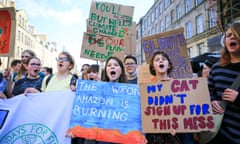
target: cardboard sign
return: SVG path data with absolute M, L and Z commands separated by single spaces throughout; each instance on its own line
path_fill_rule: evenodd
M 114 142 L 118 143 L 122 143 L 130 139 L 128 138 L 134 139 L 136 138 L 131 136 L 130 134 L 135 131 L 140 139 L 144 139 L 140 132 L 141 130 L 141 121 L 140 100 L 139 89 L 138 85 L 104 82 L 89 81 L 83 80 L 78 80 L 78 83 L 75 100 L 73 106 L 73 108 L 70 125 L 71 130 L 67 133 L 73 133 L 74 136 L 81 137 L 89 139 L 95 139 L 101 141 Z M 139 142 L 139 139 L 135 140 Z M 86 131 L 88 132 L 86 135 Z
M 145 63 L 139 66 L 138 67 L 138 83 L 144 83 L 151 82 L 152 77 L 155 77 L 152 75 L 151 74 L 149 70 L 149 64 Z
M 83 39 L 81 53 L 81 57 L 84 58 L 92 59 L 102 61 L 106 61 L 109 57 L 114 56 L 121 58 L 124 56 L 126 49 L 130 47 L 130 38 L 121 38 L 110 36 L 97 34 L 91 33 L 84 33 L 84 37 Z
M 140 86 L 141 99 L 142 121 L 142 131 L 145 133 L 168 133 L 174 129 L 178 132 L 198 132 L 208 130 L 213 130 L 214 126 L 211 103 L 210 102 L 210 97 L 208 91 L 206 78 L 199 78 L 197 79 L 174 79 L 167 81 L 161 81 L 149 83 L 141 83 Z
M 6 8 L 1 8 L 0 13 L 0 56 L 13 56 L 14 54 L 15 41 L 16 25 L 16 11 L 14 7 L 10 7 Z
M 165 51 L 163 52 L 167 53 L 173 64 L 173 69 L 170 75 L 173 78 L 190 78 L 194 75 L 192 75 L 192 70 L 187 52 L 186 44 L 183 32 L 184 32 L 184 28 L 179 28 L 181 29 L 178 29 L 162 33 L 142 38 L 142 46 L 144 50 L 147 63 L 150 63 L 150 60 L 153 54 L 156 50 Z
M 6 10 L 1 10 L 0 13 L 0 53 L 5 54 L 9 52 L 10 41 L 11 27 L 11 20 L 10 13 Z
M 93 1 L 91 5 L 91 7 L 88 21 L 87 26 L 87 32 L 102 34 L 114 36 L 121 38 L 129 35 L 133 22 L 132 23 L 134 7 L 130 6 L 126 6 L 118 4 L 111 3 L 105 2 L 99 2 Z

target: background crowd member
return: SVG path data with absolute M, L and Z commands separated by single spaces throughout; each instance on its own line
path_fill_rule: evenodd
M 239 93 L 240 95 L 240 89 L 236 90 L 230 89 L 230 87 L 240 72 L 240 23 L 234 23 L 226 29 L 224 41 L 224 47 L 222 51 L 220 61 L 213 65 L 208 79 L 208 85 L 211 98 L 212 102 L 212 108 L 214 113 L 224 113 L 224 115 L 220 129 L 216 137 L 209 143 L 212 144 L 217 144 L 219 143 L 224 144 L 228 143 L 235 144 L 239 144 L 240 140 L 240 98 Z M 221 106 L 221 100 L 228 102 L 227 106 L 224 110 Z
M 127 55 L 124 59 L 123 61 L 124 63 L 125 70 L 127 75 L 128 83 L 137 84 L 138 79 L 137 76 L 137 61 L 136 57 L 135 57 L 131 55 Z
M 36 57 L 36 54 L 31 50 L 27 50 L 29 49 L 25 50 L 22 52 L 21 60 L 21 64 L 22 63 L 19 71 L 14 80 L 15 81 L 16 81 L 22 78 L 26 75 L 26 73 L 27 69 L 26 71 L 27 63 L 28 59 L 32 57 Z
M 27 62 L 26 65 L 27 72 L 28 74 L 24 77 L 15 82 L 15 84 L 13 88 L 12 95 L 14 96 L 25 93 L 26 91 L 24 90 L 31 89 L 38 89 L 36 90 L 41 91 L 41 86 L 43 78 L 39 76 L 39 72 L 41 67 L 41 62 L 39 58 L 35 57 L 30 57 Z
M 5 70 L 4 68 L 3 77 L 5 78 L 6 82 L 7 86 L 6 84 L 6 88 L 4 92 L 4 93 L 8 99 L 9 98 L 12 97 L 12 93 L 11 95 L 12 91 L 13 81 L 11 79 L 11 75 L 10 68 L 6 68 Z
M 4 94 L 4 90 L 5 91 L 7 86 L 7 82 L 5 78 L 4 77 L 2 72 L 0 72 L 0 98 L 6 98 L 8 97 Z M 0 67 L 2 64 L 2 62 L 0 58 Z
M 41 71 L 44 75 L 45 76 L 52 75 L 53 74 L 52 69 L 51 67 L 43 67 L 42 66 Z
M 90 65 L 88 64 L 83 64 L 81 70 L 81 76 L 82 80 L 87 80 L 87 72 Z
M 21 60 L 15 59 L 13 60 L 12 60 L 10 65 L 11 67 L 11 81 L 13 81 L 14 83 L 15 79 L 15 78 L 19 71 L 21 67 Z
M 45 77 L 42 84 L 42 91 L 52 91 L 65 90 L 72 89 L 70 90 L 75 90 L 75 87 L 77 79 L 72 75 L 70 71 L 74 68 L 74 64 L 75 64 L 74 60 L 71 54 L 65 51 L 63 51 L 58 55 L 57 62 L 57 70 L 56 74 L 54 74 L 51 78 L 47 84 L 46 82 L 48 78 L 49 77 Z
M 99 68 L 100 68 L 98 64 L 91 64 L 93 65 L 89 65 L 91 66 L 89 67 L 87 72 L 88 80 L 93 80 L 97 81 L 100 80 L 99 75 Z

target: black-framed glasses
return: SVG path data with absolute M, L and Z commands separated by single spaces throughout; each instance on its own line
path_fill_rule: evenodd
M 33 66 L 37 66 L 40 67 L 42 65 L 39 63 L 30 63 L 29 65 Z
M 59 61 L 68 62 L 70 60 L 66 57 L 59 57 L 55 59 L 57 60 L 55 61 Z

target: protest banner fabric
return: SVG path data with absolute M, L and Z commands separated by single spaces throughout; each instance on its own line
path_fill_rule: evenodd
M 71 139 L 66 137 L 66 132 L 69 126 L 73 100 L 74 100 L 75 93 L 68 91 L 59 91 L 55 92 L 50 92 L 31 94 L 27 96 L 22 95 L 16 96 L 10 99 L 0 99 L 0 124 L 2 124 L 2 128 L 0 130 L 0 144 L 19 144 L 40 143 L 63 144 L 70 144 Z

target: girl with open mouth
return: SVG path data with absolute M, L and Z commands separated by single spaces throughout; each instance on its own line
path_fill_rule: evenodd
M 121 60 L 119 58 L 115 57 L 109 57 L 106 62 L 105 68 L 104 68 L 102 76 L 102 81 L 117 82 L 123 83 L 127 83 L 127 79 L 123 64 Z
M 172 63 L 170 59 L 166 53 L 162 51 L 155 51 L 150 61 L 149 69 L 150 73 L 155 77 L 150 78 L 152 82 L 159 81 L 166 81 L 172 79 L 168 76 L 171 71 L 173 67 Z M 153 134 L 147 133 L 146 136 L 147 140 L 149 144 L 153 143 L 157 143 L 161 144 L 162 143 L 181 144 L 181 143 L 180 139 L 176 136 L 176 132 L 173 128 L 173 130 L 171 130 L 171 134 L 166 133 L 162 134 L 157 134 L 159 133 Z
M 15 83 L 12 93 L 12 95 L 16 96 L 17 95 L 25 93 L 26 94 L 32 91 L 33 90 L 41 91 L 41 86 L 43 78 L 39 76 L 39 72 L 41 67 L 41 63 L 39 58 L 35 57 L 30 57 L 26 63 L 26 66 L 27 72 L 26 76 L 20 79 Z

